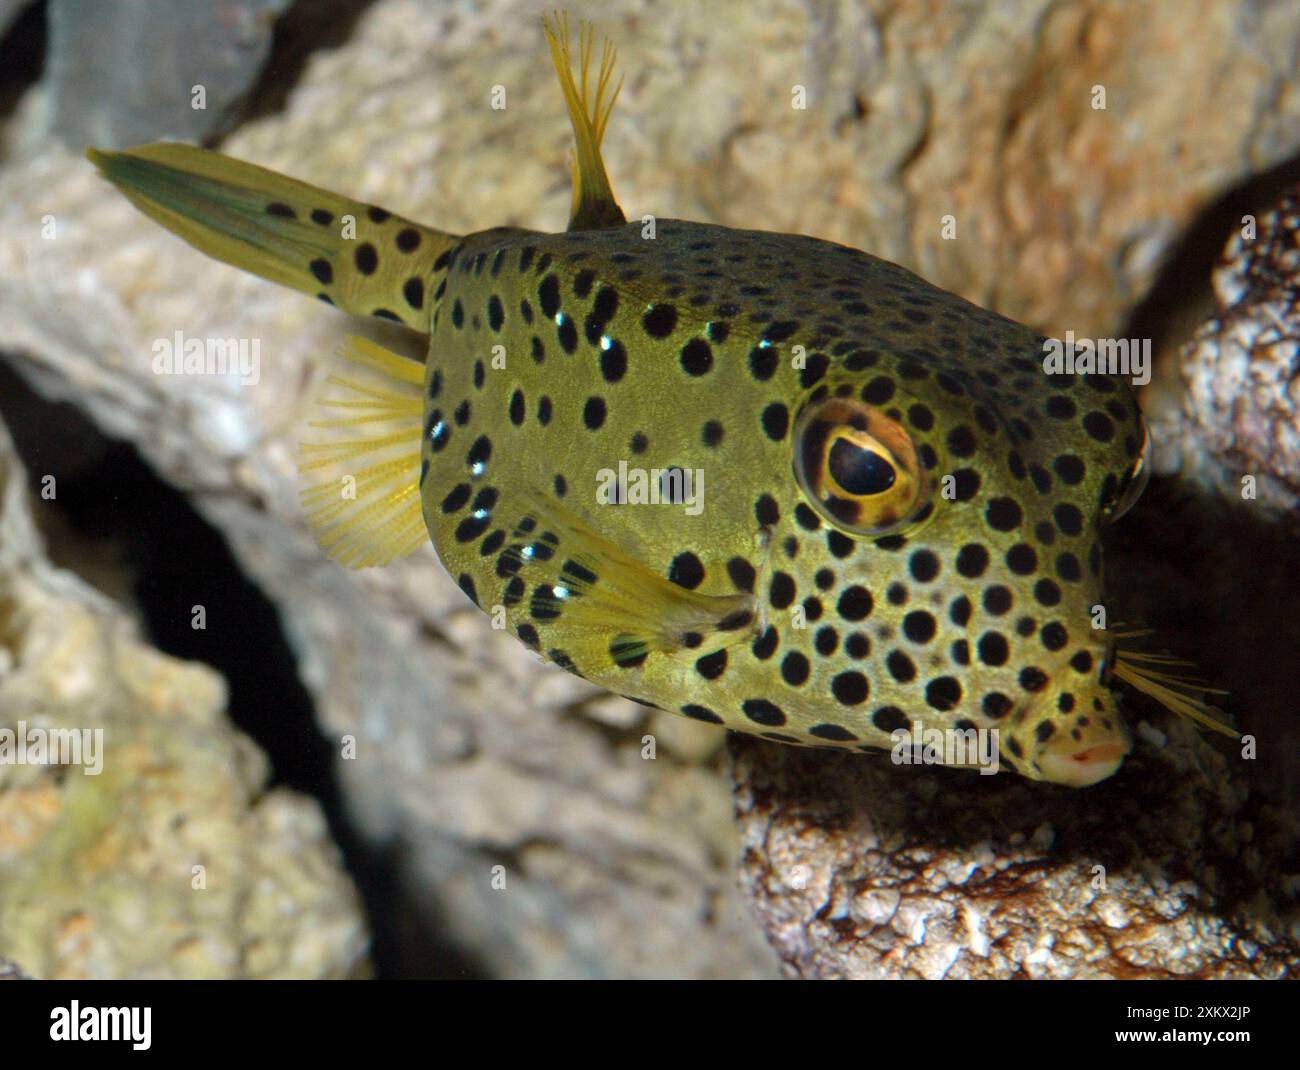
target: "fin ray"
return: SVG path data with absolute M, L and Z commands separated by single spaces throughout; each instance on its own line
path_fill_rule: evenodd
M 1193 663 L 1173 655 L 1139 650 L 1120 645 L 1149 637 L 1152 633 L 1151 628 L 1116 631 L 1113 636 L 1117 644 L 1112 667 L 1114 675 L 1136 690 L 1154 699 L 1173 713 L 1189 719 L 1199 726 L 1235 738 L 1240 738 L 1240 733 L 1233 728 L 1226 713 L 1205 700 L 1204 696 L 1229 694 L 1226 690 L 1210 687 L 1199 677 L 1169 671 L 1165 668 L 1194 668 Z
M 427 541 L 419 486 L 422 407 L 420 365 L 394 354 L 368 339 L 352 335 L 341 350 L 342 355 L 358 366 L 360 376 L 371 375 L 377 382 L 372 386 L 354 376 L 329 375 L 326 385 L 349 390 L 355 397 L 323 397 L 317 403 L 327 409 L 343 407 L 360 415 L 309 421 L 309 427 L 326 433 L 326 440 L 300 444 L 299 472 L 316 478 L 299 492 L 314 538 L 329 557 L 353 569 L 381 565 L 413 552 Z
M 579 21 L 579 81 L 574 78 L 567 12 L 558 12 L 551 18 L 543 17 L 543 25 L 555 70 L 559 78 L 575 139 L 571 217 L 568 227 L 570 231 L 618 226 L 626 222 L 626 217 L 614 198 L 601 153 L 601 145 L 609 119 L 622 86 L 622 77 L 609 93 L 615 67 L 615 51 L 610 40 L 604 39 L 594 94 L 589 91 L 595 32 L 589 24 Z

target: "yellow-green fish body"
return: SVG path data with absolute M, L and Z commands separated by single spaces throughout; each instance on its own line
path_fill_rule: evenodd
M 891 733 L 917 720 L 927 727 L 999 727 L 1007 760 L 1028 774 L 1070 780 L 1069 754 L 1114 763 L 1127 747 L 1101 675 L 1107 640 L 1090 626 L 1092 607 L 1101 602 L 1099 522 L 1132 477 L 1142 439 L 1141 416 L 1127 387 L 1112 378 L 1052 381 L 1042 374 L 1042 338 L 877 258 L 809 238 L 659 219 L 649 240 L 640 223 L 560 235 L 491 231 L 452 251 L 443 295 L 435 307 L 424 442 L 424 516 L 444 564 L 481 608 L 505 607 L 510 626 L 528 645 L 607 688 L 666 709 L 787 742 L 892 747 Z M 870 410 L 906 431 L 931 490 L 914 521 L 883 537 L 864 539 L 810 495 L 795 474 L 798 449 L 811 447 L 819 407 L 840 424 Z M 633 484 L 607 492 L 621 465 L 640 472 L 689 474 L 677 504 L 635 504 Z M 825 449 L 801 463 L 825 483 Z
M 1115 375 L 1047 375 L 1042 337 L 868 254 L 811 238 L 662 219 L 628 224 L 609 191 L 598 149 L 612 103 L 608 49 L 593 97 L 586 91 L 591 37 L 583 36 L 581 81 L 573 80 L 566 40 L 550 36 L 578 142 L 573 220 L 564 234 L 497 228 L 458 238 L 201 150 L 162 145 L 92 158 L 141 208 L 207 252 L 355 311 L 392 317 L 431 334 L 423 369 L 359 338 L 350 344 L 358 375 L 337 379 L 322 442 L 305 447 L 305 470 L 325 478 L 306 493 L 312 524 L 329 553 L 351 565 L 383 563 L 432 539 L 442 562 L 472 600 L 541 655 L 618 693 L 687 716 L 782 741 L 863 749 L 892 748 L 899 728 L 998 729 L 1001 758 L 1027 777 L 1082 786 L 1115 771 L 1130 745 L 1109 688 L 1108 633 L 1092 626 L 1102 595 L 1100 528 L 1140 492 L 1144 450 L 1143 418 L 1128 383 Z M 355 222 L 353 236 L 339 237 L 342 216 Z

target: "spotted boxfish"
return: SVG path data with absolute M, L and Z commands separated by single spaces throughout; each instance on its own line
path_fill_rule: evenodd
M 326 554 L 352 568 L 386 564 L 431 542 L 467 597 L 546 660 L 637 702 L 783 743 L 866 750 L 891 749 L 911 730 L 991 733 L 999 760 L 1028 778 L 1082 787 L 1112 775 L 1132 746 L 1113 688 L 1121 678 L 1191 718 L 1218 725 L 1192 685 L 1163 670 L 1160 654 L 1126 653 L 1097 621 L 1103 582 L 1101 534 L 1140 494 L 1147 470 L 1144 420 L 1128 380 L 1104 371 L 1070 375 L 1045 370 L 1043 336 L 867 253 L 809 237 L 650 217 L 628 222 L 611 189 L 600 147 L 618 93 L 613 48 L 582 25 L 574 57 L 566 17 L 543 22 L 575 138 L 571 216 L 562 234 L 503 226 L 457 236 L 198 147 L 164 143 L 89 155 L 105 177 L 147 215 L 205 253 L 355 314 L 394 320 L 429 337 L 424 361 L 412 361 L 360 336 L 345 343 L 349 374 L 335 375 L 302 455 L 308 521 Z

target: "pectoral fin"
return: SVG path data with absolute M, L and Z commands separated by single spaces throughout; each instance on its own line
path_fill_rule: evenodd
M 752 594 L 706 595 L 685 589 L 660 576 L 629 552 L 607 540 L 583 521 L 542 495 L 525 495 L 526 509 L 497 562 L 497 574 L 507 578 L 504 595 L 511 625 L 521 639 L 562 665 L 585 676 L 602 675 L 612 669 L 636 670 L 652 655 L 686 652 L 730 646 L 752 638 L 757 621 L 756 602 Z
M 317 401 L 329 416 L 309 423 L 314 440 L 301 444 L 300 474 L 312 481 L 300 492 L 309 525 L 320 547 L 333 559 L 354 569 L 384 564 L 412 553 L 427 542 L 419 489 L 423 367 L 363 337 L 350 336 L 340 353 L 352 363 L 348 375 L 330 375 L 326 381 L 334 391 Z

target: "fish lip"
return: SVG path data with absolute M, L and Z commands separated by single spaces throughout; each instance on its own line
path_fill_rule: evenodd
M 1108 778 L 1118 771 L 1130 749 L 1119 742 L 1103 742 L 1069 753 L 1044 750 L 1036 759 L 1039 768 L 1049 781 L 1071 787 L 1088 787 Z

